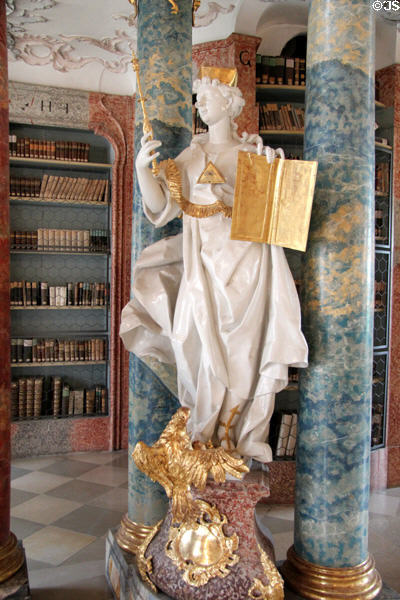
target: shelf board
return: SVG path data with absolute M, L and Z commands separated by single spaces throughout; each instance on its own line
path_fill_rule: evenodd
M 304 102 L 306 86 L 292 85 L 282 85 L 260 84 L 256 84 L 256 93 L 260 96 L 264 96 L 269 99 L 286 100 L 290 100 Z
M 295 130 L 275 130 L 261 129 L 259 133 L 262 135 L 273 135 L 302 136 L 304 135 L 304 131 L 303 129 Z
M 378 197 L 385 197 L 389 196 L 389 192 L 383 192 L 376 190 L 375 191 L 375 196 Z
M 58 416 L 50 415 L 41 415 L 37 417 L 32 417 L 14 418 L 10 420 L 14 423 L 31 422 L 36 422 L 44 420 L 72 419 L 75 418 L 104 418 L 110 415 L 107 413 L 83 413 L 85 414 L 63 415 L 56 415 Z
M 10 252 L 12 254 L 44 254 L 59 255 L 68 254 L 89 256 L 90 255 L 109 255 L 111 251 L 81 251 L 77 250 L 73 251 L 73 250 L 68 251 L 64 250 L 40 250 L 18 249 L 11 249 Z
M 375 100 L 375 107 L 379 109 L 383 109 L 386 108 L 386 105 L 379 101 Z
M 105 359 L 100 361 L 64 361 L 60 362 L 56 361 L 50 362 L 52 361 L 34 362 L 25 362 L 11 363 L 11 368 L 26 367 L 31 367 L 35 368 L 59 366 L 78 366 L 97 365 L 106 364 L 107 362 Z
M 11 306 L 10 309 L 13 310 L 99 310 L 103 310 L 107 308 L 107 305 L 90 306 L 82 305 L 74 306 L 76 305 L 58 306 L 51 306 L 43 305 L 45 306 L 32 305 L 27 306 Z
M 82 162 L 80 161 L 72 161 L 49 159 L 31 158 L 23 157 L 9 156 L 10 163 L 22 163 L 35 164 L 44 166 L 48 165 L 53 166 L 61 166 L 71 168 L 80 168 L 87 169 L 96 168 L 111 169 L 113 165 L 109 163 Z
M 299 384 L 297 383 L 289 383 L 284 389 L 284 391 L 297 391 L 299 388 Z
M 54 199 L 50 199 L 38 197 L 30 197 L 14 196 L 10 196 L 10 203 L 27 204 L 25 203 L 33 204 L 50 204 L 59 206 L 60 205 L 73 205 L 77 206 L 82 205 L 89 206 L 104 207 L 109 207 L 111 203 L 107 202 L 96 201 L 74 200 L 67 200 L 59 198 Z
M 380 148 L 382 149 L 391 151 L 392 150 L 392 146 L 388 145 L 378 142 L 375 141 L 375 146 L 376 148 Z

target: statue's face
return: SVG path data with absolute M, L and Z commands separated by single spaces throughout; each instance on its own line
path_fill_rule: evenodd
M 217 88 L 210 85 L 208 86 L 201 87 L 197 95 L 196 107 L 203 122 L 209 126 L 219 122 L 220 120 L 229 116 L 228 109 L 229 102 L 219 91 Z

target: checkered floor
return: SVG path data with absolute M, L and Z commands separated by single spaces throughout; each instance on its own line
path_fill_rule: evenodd
M 107 588 L 104 575 L 105 536 L 107 531 L 119 524 L 122 516 L 127 510 L 127 452 L 98 452 L 36 457 L 13 460 L 12 467 L 11 501 L 11 528 L 17 537 L 23 541 L 27 556 L 30 583 L 34 600 L 111 600 L 112 596 Z M 379 570 L 386 583 L 396 590 L 400 591 L 399 557 L 400 553 L 400 488 L 370 495 L 370 551 L 374 556 Z M 293 506 L 264 506 L 262 519 L 273 535 L 277 559 L 282 560 L 293 541 Z

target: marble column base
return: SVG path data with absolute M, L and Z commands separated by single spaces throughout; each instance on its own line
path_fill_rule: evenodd
M 376 600 L 396 600 L 400 599 L 400 593 L 397 592 L 388 587 L 387 585 L 383 584 L 383 587 L 380 593 L 376 598 Z M 285 600 L 304 600 L 304 598 L 300 596 L 289 590 L 285 586 Z
M 14 575 L 0 584 L 0 600 L 31 600 L 31 595 L 29 585 L 28 572 L 24 552 L 24 563 Z

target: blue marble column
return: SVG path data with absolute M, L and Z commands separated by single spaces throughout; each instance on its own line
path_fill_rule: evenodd
M 138 43 L 137 54 L 140 66 L 140 76 L 148 114 L 154 130 L 154 138 L 163 142 L 160 159 L 174 158 L 190 143 L 192 116 L 191 110 L 192 98 L 192 0 L 179 0 L 179 14 L 171 14 L 171 4 L 166 0 L 145 0 L 139 2 L 138 21 Z M 133 522 L 151 525 L 164 516 L 167 501 L 164 491 L 138 470 L 131 457 L 134 446 L 140 439 L 151 445 L 156 440 L 178 406 L 176 395 L 174 374 L 156 361 L 145 363 L 131 354 L 130 360 L 129 409 L 129 483 L 128 516 Z M 132 236 L 132 263 L 133 267 L 142 249 L 161 238 L 178 232 L 181 224 L 178 220 L 161 229 L 156 229 L 148 222 L 143 213 L 140 191 L 135 183 Z M 135 155 L 140 147 L 143 119 L 142 110 L 137 99 L 135 126 Z
M 294 551 L 298 557 L 317 565 L 338 568 L 352 568 L 367 560 L 370 433 L 373 330 L 374 249 L 373 232 L 374 204 L 374 24 L 370 0 L 311 0 L 308 34 L 305 158 L 319 163 L 309 242 L 305 258 L 304 276 L 303 329 L 310 347 L 310 367 L 303 373 L 301 381 L 297 462 Z

